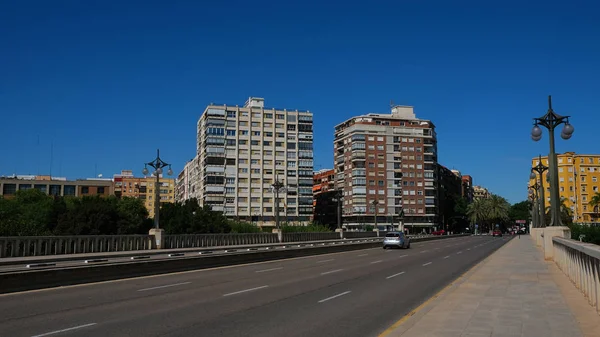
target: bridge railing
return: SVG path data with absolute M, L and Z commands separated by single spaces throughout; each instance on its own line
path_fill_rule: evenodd
M 143 250 L 153 249 L 153 235 L 84 235 L 82 236 L 29 236 L 7 237 L 0 237 L 0 258 L 5 257 L 20 257 L 70 254 L 93 253 L 122 251 Z
M 156 249 L 154 235 L 84 235 L 82 236 L 33 236 L 11 237 L 0 237 L 0 258 L 76 254 L 147 250 Z M 213 247 L 224 246 L 274 244 L 279 243 L 278 234 L 274 233 L 231 233 L 227 234 L 202 234 L 164 235 L 164 249 Z M 298 242 L 332 240 L 340 239 L 340 233 L 332 232 L 301 232 L 297 233 L 282 233 L 282 242 Z M 350 239 L 378 237 L 376 232 L 345 232 L 344 237 Z M 384 236 L 386 232 L 380 232 L 379 236 Z
M 579 242 L 575 240 L 558 237 L 552 237 L 554 258 L 553 258 L 558 267 L 565 273 L 574 284 L 584 295 L 587 299 L 589 304 L 593 306 L 600 314 L 600 246 L 592 244 Z

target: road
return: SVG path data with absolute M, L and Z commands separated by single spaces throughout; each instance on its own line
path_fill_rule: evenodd
M 264 336 L 376 336 L 390 325 L 431 296 L 469 268 L 503 245 L 509 239 L 484 236 L 473 236 L 414 243 L 407 249 L 384 250 L 379 248 L 171 274 L 11 294 L 0 295 L 0 336 L 25 336 Z

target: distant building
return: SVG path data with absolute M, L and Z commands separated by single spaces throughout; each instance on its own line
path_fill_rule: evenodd
M 477 186 L 473 186 L 473 196 L 474 200 L 481 199 L 486 199 L 490 198 L 491 195 L 486 187 L 479 186 L 475 185 Z
M 33 189 L 39 190 L 46 194 L 56 196 L 72 196 L 76 197 L 89 196 L 94 196 L 98 195 L 104 197 L 112 195 L 114 192 L 112 179 L 96 179 L 92 178 L 88 179 L 68 180 L 63 177 L 40 176 L 30 175 L 16 175 L 8 177 L 0 177 L 0 195 L 4 197 L 12 197 L 18 191 Z
M 192 198 L 198 198 L 197 188 L 199 169 L 198 157 L 196 156 L 191 160 L 186 163 L 183 170 L 179 174 L 176 180 L 176 193 L 175 198 L 177 202 L 182 202 L 188 200 Z
M 474 197 L 473 182 L 472 177 L 469 175 L 463 175 L 462 178 L 462 193 L 463 197 L 467 200 L 468 204 L 472 202 Z
M 148 211 L 150 217 L 154 217 L 154 203 L 156 183 L 156 177 L 134 177 L 132 171 L 128 170 L 124 170 L 119 174 L 114 176 L 114 192 L 117 197 L 131 197 L 141 199 Z M 175 202 L 175 183 L 174 179 L 160 177 L 160 204 Z

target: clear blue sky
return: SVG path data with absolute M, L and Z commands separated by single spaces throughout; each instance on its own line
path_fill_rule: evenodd
M 599 153 L 597 135 L 600 117 L 600 26 L 597 15 L 600 9 L 593 1 L 497 1 L 333 1 L 31 1 L 3 1 L 0 5 L 0 115 L 3 143 L 0 149 L 0 174 L 47 174 L 50 170 L 50 148 L 54 145 L 52 174 L 76 178 L 102 173 L 106 177 L 127 168 L 139 173 L 145 162 L 153 159 L 157 147 L 177 173 L 195 153 L 195 125 L 206 104 L 213 102 L 242 105 L 248 96 L 265 97 L 267 106 L 313 110 L 315 117 L 315 169 L 333 167 L 333 126 L 354 115 L 372 112 L 387 113 L 390 100 L 398 104 L 415 106 L 417 117 L 432 120 L 437 125 L 440 163 L 474 177 L 474 182 L 515 202 L 525 199 L 530 158 L 548 152 L 548 136 L 536 144 L 530 140 L 531 118 L 545 114 L 548 94 L 553 95 L 556 112 L 571 115 L 575 133 L 570 141 L 557 140 L 558 152 Z

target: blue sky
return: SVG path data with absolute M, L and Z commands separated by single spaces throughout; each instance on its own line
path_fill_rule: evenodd
M 547 108 L 547 94 L 552 94 L 555 111 L 571 115 L 575 133 L 570 141 L 557 140 L 558 152 L 599 153 L 596 138 L 600 117 L 600 26 L 596 18 L 600 6 L 591 1 L 550 1 L 543 3 L 520 1 L 372 1 L 368 2 L 278 1 L 5 1 L 0 4 L 0 114 L 3 144 L 0 148 L 0 175 L 49 173 L 75 178 L 103 173 L 105 177 L 129 168 L 140 173 L 144 163 L 153 159 L 157 147 L 177 173 L 195 153 L 195 124 L 205 106 L 211 102 L 242 105 L 248 96 L 265 97 L 267 106 L 303 109 L 314 111 L 316 143 L 315 169 L 333 167 L 333 126 L 354 115 L 389 111 L 389 102 L 414 106 L 417 117 L 435 121 L 439 138 L 439 161 L 474 177 L 474 182 L 515 202 L 525 199 L 530 158 L 548 152 L 548 133 L 538 144 L 530 140 L 531 118 L 542 116 Z M 51 143 L 54 152 L 50 166 Z

